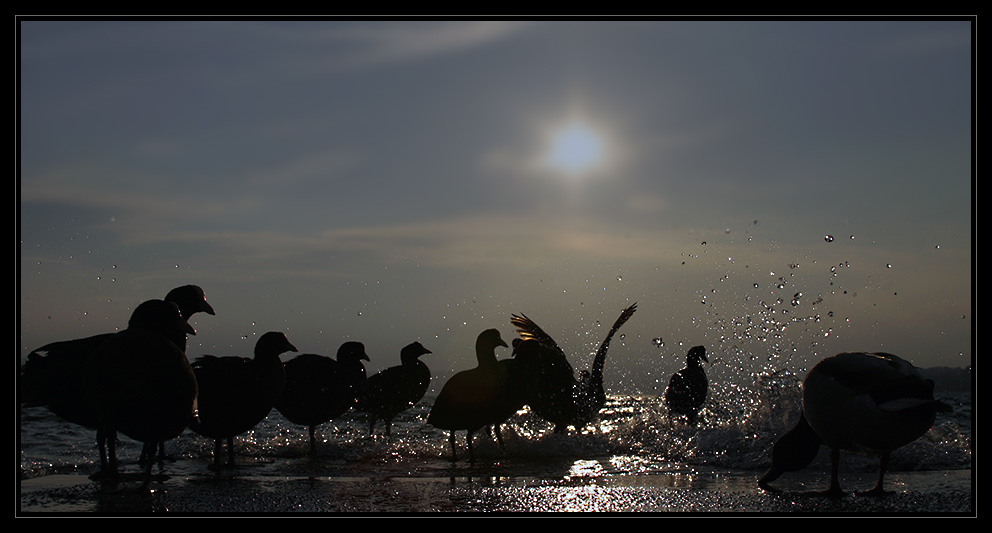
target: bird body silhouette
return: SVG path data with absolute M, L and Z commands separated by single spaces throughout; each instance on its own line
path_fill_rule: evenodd
M 477 338 L 476 347 L 477 366 L 471 369 L 458 372 L 445 382 L 430 411 L 427 422 L 437 428 L 448 431 L 453 460 L 457 459 L 455 440 L 455 431 L 465 430 L 470 460 L 474 460 L 472 441 L 473 434 L 480 429 L 496 423 L 506 390 L 506 370 L 496 361 L 495 348 L 500 346 L 507 347 L 496 328 L 483 331 Z
M 366 380 L 366 370 L 362 362 L 369 360 L 362 342 L 350 341 L 340 345 L 335 359 L 317 354 L 301 354 L 285 363 L 286 377 L 286 387 L 275 404 L 276 409 L 291 423 L 308 426 L 310 442 L 310 453 L 316 453 L 315 427 L 338 417 L 355 405 L 357 395 Z
M 541 366 L 540 344 L 535 340 L 523 340 L 518 338 L 513 341 L 513 349 L 510 359 L 502 359 L 497 361 L 504 369 L 507 379 L 505 391 L 493 424 L 493 430 L 499 443 L 503 445 L 500 426 L 525 406 L 534 402 L 541 387 Z
M 220 357 L 209 355 L 200 356 L 192 365 L 199 387 L 199 421 L 190 428 L 195 432 L 215 441 L 214 461 L 210 468 L 220 468 L 222 444 L 226 439 L 228 447 L 228 466 L 235 466 L 233 437 L 250 430 L 268 415 L 277 399 L 282 392 L 286 381 L 283 365 L 279 357 L 283 353 L 297 350 L 282 332 L 268 332 L 260 337 L 254 349 L 254 358 L 231 356 Z
M 21 370 L 19 385 L 20 402 L 26 406 L 46 406 L 52 413 L 69 422 L 93 429 L 97 426 L 96 412 L 88 397 L 86 383 L 81 379 L 98 348 L 116 333 L 106 333 L 78 339 L 49 343 L 30 352 Z M 207 303 L 202 289 L 194 284 L 172 289 L 163 300 L 177 304 L 183 318 L 187 320 L 198 311 L 214 315 L 214 309 Z M 186 347 L 186 330 L 168 331 L 169 339 L 184 352 Z
M 367 413 L 369 421 L 369 431 L 371 436 L 376 420 L 382 420 L 385 425 L 385 435 L 390 436 L 392 419 L 399 413 L 410 408 L 423 398 L 430 384 L 431 374 L 428 366 L 418 358 L 422 355 L 433 353 L 418 342 L 414 342 L 401 349 L 401 365 L 386 368 L 367 379 L 357 397 L 356 410 Z
M 759 481 L 759 486 L 771 491 L 769 484 L 784 472 L 798 470 L 813 460 L 820 445 L 825 443 L 831 450 L 831 485 L 823 494 L 835 497 L 842 494 L 838 477 L 840 450 L 879 454 L 881 458 L 877 485 L 864 494 L 879 496 L 884 494 L 884 475 L 892 451 L 919 438 L 931 428 L 938 411 L 950 411 L 949 407 L 933 398 L 933 382 L 925 379 L 912 364 L 892 354 L 847 352 L 824 359 L 811 369 L 803 383 L 803 411 L 797 426 L 780 439 L 773 448 L 773 465 Z
M 705 346 L 697 346 L 690 349 L 686 357 L 686 367 L 672 376 L 664 395 L 664 401 L 668 408 L 668 415 L 670 419 L 675 416 L 683 415 L 687 417 L 689 424 L 694 425 L 699 412 L 707 396 L 708 384 L 706 375 L 699 360 L 707 362 Z
M 603 385 L 605 360 L 612 337 L 636 310 L 636 302 L 623 310 L 598 348 L 590 370 L 580 372 L 580 378 L 576 380 L 572 367 L 563 351 L 553 339 L 532 320 L 525 315 L 512 315 L 511 321 L 524 341 L 533 340 L 539 345 L 528 349 L 538 352 L 539 379 L 537 388 L 528 399 L 532 412 L 554 424 L 556 433 L 565 432 L 569 426 L 580 427 L 594 420 L 605 403 L 606 397 Z
M 177 332 L 194 333 L 174 303 L 150 299 L 136 308 L 126 329 L 110 337 L 97 348 L 85 370 L 88 395 L 97 415 L 98 439 L 107 446 L 109 459 L 100 458 L 107 466 L 102 475 L 112 477 L 117 474 L 116 440 L 114 436 L 119 432 L 143 443 L 143 452 L 150 458 L 146 463 L 146 485 L 150 476 L 151 461 L 158 443 L 176 437 L 196 419 L 198 382 L 185 355 L 171 340 Z

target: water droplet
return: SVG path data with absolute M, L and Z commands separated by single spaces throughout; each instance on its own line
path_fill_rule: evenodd
M 651 340 L 652 344 L 657 347 L 660 347 L 664 345 L 664 342 L 662 337 L 658 337 Z
M 823 239 L 827 242 L 832 242 L 834 239 L 835 238 L 831 235 L 826 235 Z

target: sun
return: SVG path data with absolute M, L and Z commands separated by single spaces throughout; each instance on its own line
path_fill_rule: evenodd
M 571 175 L 576 175 L 584 173 L 593 169 L 603 162 L 605 151 L 604 139 L 596 131 L 582 123 L 574 122 L 560 128 L 553 133 L 545 161 L 550 167 Z

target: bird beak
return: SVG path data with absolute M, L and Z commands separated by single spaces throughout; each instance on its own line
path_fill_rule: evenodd
M 288 350 L 289 351 L 297 352 L 298 350 L 291 342 L 290 344 L 287 340 Z
M 184 329 L 186 333 L 192 335 L 196 335 L 195 329 L 187 322 L 183 320 Z
M 210 304 L 204 300 L 204 301 L 201 302 L 199 307 L 202 312 L 205 312 L 211 315 L 215 315 L 215 311 L 214 310 Z

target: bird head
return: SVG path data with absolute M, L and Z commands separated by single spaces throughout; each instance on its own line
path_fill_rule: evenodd
M 282 332 L 268 332 L 261 336 L 256 344 L 255 351 L 255 356 L 264 355 L 273 355 L 277 356 L 285 352 L 290 351 L 294 352 L 298 351 L 295 347 Z
M 433 353 L 427 349 L 419 342 L 414 342 L 404 347 L 401 351 L 401 362 L 413 362 L 422 355 Z
M 687 356 L 687 360 L 697 362 L 701 360 L 708 363 L 708 360 L 706 356 L 706 350 L 704 346 L 695 346 L 689 350 Z
M 128 327 L 132 328 L 153 330 L 168 336 L 173 333 L 182 333 L 195 335 L 195 330 L 183 317 L 175 303 L 162 300 L 148 300 L 136 307 L 129 320 Z
M 166 295 L 165 300 L 177 304 L 183 316 L 187 319 L 197 312 L 204 312 L 211 315 L 215 315 L 214 309 L 205 299 L 205 293 L 201 287 L 194 285 L 185 285 L 172 290 Z
M 484 331 L 478 336 L 476 345 L 478 349 L 494 349 L 499 346 L 508 347 L 508 345 L 502 339 L 498 330 L 496 329 L 489 329 Z
M 352 360 L 357 361 L 361 360 L 370 361 L 370 360 L 366 353 L 364 344 L 356 341 L 349 341 L 342 344 L 339 348 L 337 354 L 337 361 L 348 360 Z

